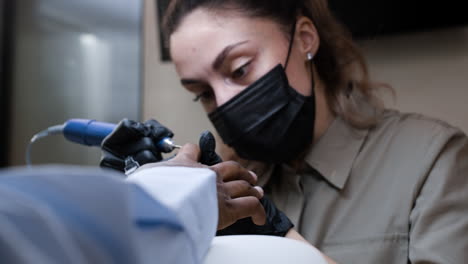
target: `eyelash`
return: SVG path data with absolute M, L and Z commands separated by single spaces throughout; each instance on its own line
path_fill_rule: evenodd
M 203 92 L 197 95 L 196 96 L 193 100 L 193 102 L 198 102 L 203 98 L 210 96 L 211 96 L 212 91 L 211 93 L 211 91 L 206 91 L 204 92 Z
M 235 70 L 231 75 L 231 78 L 234 79 L 238 79 L 244 77 L 247 73 L 248 72 L 244 69 L 247 68 L 252 62 L 253 61 L 249 61 L 243 65 Z M 242 76 L 236 77 L 237 76 L 234 76 L 242 70 L 244 70 L 244 74 L 243 72 Z
M 249 61 L 238 68 L 231 74 L 231 78 L 234 79 L 239 79 L 243 77 L 247 74 L 246 71 L 244 69 L 249 66 L 252 62 L 252 61 L 253 60 Z M 207 97 L 212 96 L 212 91 L 204 91 L 203 93 L 197 94 L 193 100 L 193 102 L 198 102 L 202 99 L 205 98 L 209 98 Z M 241 75 L 243 76 L 236 77 L 235 74 L 242 70 L 244 70 L 245 72 Z

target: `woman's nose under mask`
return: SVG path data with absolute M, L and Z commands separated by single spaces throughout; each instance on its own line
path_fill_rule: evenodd
M 315 116 L 315 97 L 302 95 L 289 85 L 288 79 L 283 66 L 280 64 L 237 95 L 208 115 L 211 121 L 225 143 L 233 148 L 241 158 L 272 163 L 281 163 L 293 160 L 312 143 L 314 130 Z

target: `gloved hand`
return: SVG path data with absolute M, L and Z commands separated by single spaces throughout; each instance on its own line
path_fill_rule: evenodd
M 126 161 L 132 160 L 138 163 L 140 166 L 147 163 L 157 162 L 162 160 L 161 154 L 155 145 L 162 139 L 168 137 L 173 137 L 173 132 L 155 120 L 149 120 L 143 123 L 126 119 L 122 119 L 114 130 L 114 131 L 105 138 L 101 144 L 102 154 L 100 166 L 113 169 L 124 172 L 125 171 Z
M 215 138 L 214 138 L 213 134 L 209 131 L 204 131 L 201 135 L 199 141 L 199 145 L 201 153 L 200 162 L 201 163 L 208 166 L 211 166 L 222 162 L 222 160 L 220 156 L 215 152 L 216 144 Z
M 294 227 L 294 226 L 287 216 L 282 211 L 278 210 L 271 200 L 264 196 L 260 201 L 265 210 L 266 216 L 267 217 L 265 225 L 261 226 L 258 226 L 254 224 L 251 218 L 246 218 L 238 220 L 236 223 L 228 227 L 217 232 L 217 236 L 230 235 L 255 234 L 262 235 L 285 236 L 290 229 Z M 215 139 L 211 132 L 205 130 L 200 137 L 199 144 L 201 152 L 201 157 L 200 162 L 205 165 L 211 166 L 223 161 L 215 151 L 216 145 Z
M 246 218 L 238 220 L 236 223 L 224 229 L 217 231 L 217 236 L 232 235 L 246 235 L 250 234 L 263 235 L 279 236 L 284 237 L 288 232 L 294 226 L 287 216 L 283 212 L 276 208 L 276 207 L 270 199 L 264 196 L 260 201 L 265 210 L 266 216 L 266 223 L 262 226 L 258 226 L 253 223 L 251 218 Z

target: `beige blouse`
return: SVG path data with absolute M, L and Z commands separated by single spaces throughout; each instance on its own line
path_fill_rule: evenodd
M 384 263 L 426 263 L 455 264 L 468 263 L 468 140 L 465 134 L 443 122 L 412 114 L 402 114 L 396 111 L 387 110 L 377 127 L 369 130 L 355 130 L 338 117 L 326 132 L 313 147 L 306 157 L 307 168 L 297 172 L 285 165 L 275 168 L 265 189 L 279 208 L 285 212 L 295 225 L 297 230 L 311 243 L 337 262 L 345 264 Z

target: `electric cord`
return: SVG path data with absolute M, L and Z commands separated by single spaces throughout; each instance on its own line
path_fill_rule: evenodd
M 57 126 L 52 126 L 34 135 L 31 139 L 27 146 L 26 153 L 26 163 L 27 167 L 31 167 L 32 163 L 31 161 L 31 157 L 32 145 L 38 140 L 46 137 L 52 135 L 62 134 L 64 129 L 65 125 L 55 125 Z

